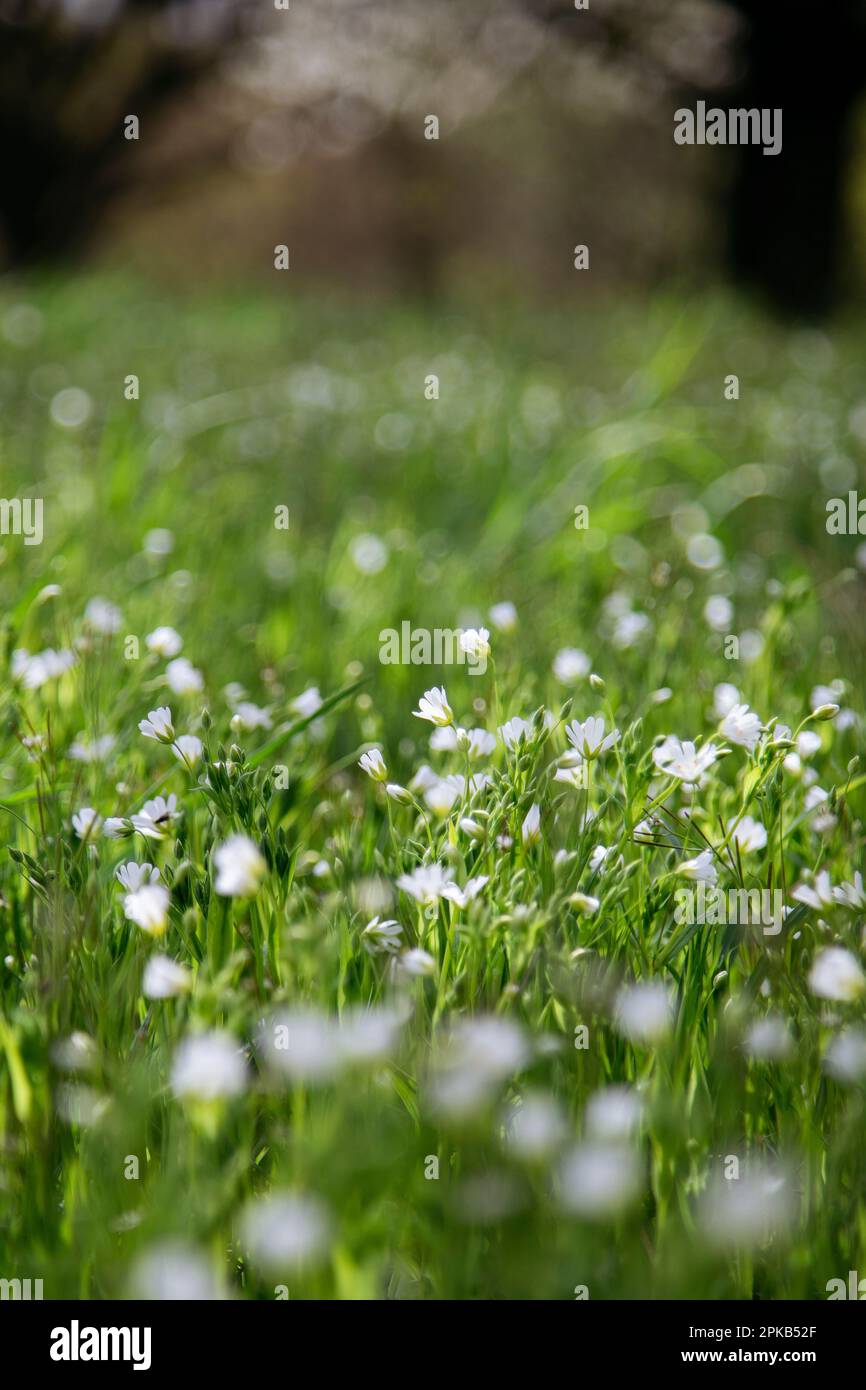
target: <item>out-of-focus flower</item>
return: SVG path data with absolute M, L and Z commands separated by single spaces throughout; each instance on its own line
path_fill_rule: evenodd
M 249 1249 L 252 1260 L 274 1274 L 306 1268 L 322 1261 L 328 1252 L 331 1238 L 331 1222 L 325 1206 L 316 1198 L 296 1193 L 278 1193 L 251 1203 L 246 1209 L 241 1219 L 241 1239 Z
M 765 827 L 751 816 L 746 815 L 738 819 L 734 818 L 727 822 L 727 828 L 729 832 L 733 829 L 733 838 L 743 852 L 757 851 L 766 847 L 768 837 Z
M 858 870 L 854 875 L 853 883 L 844 882 L 833 889 L 833 897 L 836 902 L 857 911 L 863 910 L 866 906 L 866 895 L 862 873 Z
M 90 600 L 86 606 L 84 614 L 84 621 L 92 631 L 105 635 L 111 635 L 120 630 L 123 622 L 123 617 L 119 608 L 109 601 L 98 596 Z
M 192 986 L 192 976 L 185 967 L 165 955 L 157 954 L 149 959 L 145 968 L 142 984 L 142 992 L 146 998 L 157 999 L 171 998 L 189 991 Z
M 113 839 L 122 838 L 134 834 L 134 827 L 129 819 L 124 817 L 109 817 L 105 819 L 103 826 L 103 833 L 106 838 Z
M 589 656 L 581 650 L 576 648 L 567 647 L 559 650 L 555 655 L 552 668 L 555 678 L 561 683 L 567 685 L 574 685 L 591 671 L 591 662 Z
M 450 810 L 460 794 L 458 789 L 450 779 L 439 779 L 424 790 L 423 797 L 424 801 L 437 816 L 445 816 Z
M 670 1030 L 673 1019 L 673 1006 L 668 987 L 658 982 L 646 981 L 624 987 L 617 996 L 614 1023 L 618 1031 L 630 1041 L 640 1044 L 650 1044 L 660 1042 Z
M 640 1124 L 642 1109 L 640 1097 L 633 1089 L 625 1085 L 609 1085 L 595 1092 L 588 1099 L 584 1113 L 584 1123 L 587 1136 L 603 1143 L 619 1143 L 631 1139 Z
M 236 1041 L 225 1033 L 217 1031 L 188 1036 L 180 1044 L 175 1055 L 171 1073 L 171 1083 L 175 1094 L 184 1099 L 208 1102 L 234 1097 L 245 1089 L 247 1077 L 246 1066 Z
M 183 642 L 181 637 L 176 630 L 168 626 L 159 626 L 145 637 L 145 644 L 148 650 L 163 658 L 172 658 L 177 656 L 182 648 Z
M 77 1031 L 54 1043 L 51 1049 L 51 1058 L 55 1065 L 62 1070 L 72 1072 L 87 1072 L 93 1069 L 98 1059 L 99 1054 L 97 1044 L 90 1035 L 82 1031 Z
M 349 552 L 356 568 L 360 573 L 368 575 L 379 573 L 387 564 L 388 556 L 388 549 L 380 538 L 367 532 L 356 537 L 349 544 Z
M 48 681 L 58 678 L 76 664 L 76 656 L 72 651 L 66 650 L 56 651 L 50 648 L 32 656 L 25 649 L 18 649 L 12 653 L 11 669 L 13 680 L 20 681 L 26 689 L 38 689 Z
M 519 1159 L 528 1162 L 536 1162 L 549 1157 L 559 1146 L 567 1133 L 567 1125 L 560 1106 L 555 1097 L 539 1092 L 528 1092 L 515 1107 L 509 1108 L 505 1117 L 505 1143 L 510 1152 Z
M 468 730 L 457 729 L 457 747 L 465 750 L 471 760 L 491 755 L 496 747 L 496 740 L 494 735 L 483 729 L 476 728 Z
M 529 1059 L 529 1052 L 523 1030 L 508 1019 L 492 1015 L 478 1015 L 458 1021 L 451 1029 L 442 1052 L 438 1057 L 430 1087 L 430 1102 L 435 1111 L 444 1116 L 459 1119 L 472 1114 L 489 1100 L 505 1080 L 521 1070 Z
M 203 752 L 203 745 L 201 740 L 195 735 L 186 734 L 178 736 L 173 746 L 173 750 L 177 758 L 191 768 L 195 767 L 200 760 Z
M 290 1079 L 313 1085 L 328 1084 L 339 1069 L 340 1059 L 337 1030 L 333 1021 L 326 1013 L 311 1007 L 299 1007 L 278 1013 L 261 1031 L 262 1049 L 269 1064 Z
M 837 822 L 837 818 L 829 809 L 829 793 L 817 785 L 809 786 L 804 799 L 804 808 L 807 813 L 811 813 L 811 826 L 818 833 L 824 833 L 834 828 Z
M 341 1060 L 345 1065 L 353 1067 L 375 1065 L 389 1059 L 396 1049 L 404 1016 L 392 1007 L 371 1007 L 359 1005 L 345 1009 L 341 1015 L 337 1037 L 337 1045 Z
M 634 1201 L 640 1190 L 640 1166 L 631 1147 L 591 1141 L 573 1147 L 564 1158 L 559 1168 L 557 1190 L 559 1202 L 566 1210 L 589 1220 L 605 1221 L 615 1218 Z
M 716 594 L 709 597 L 704 606 L 704 616 L 709 626 L 716 632 L 730 632 L 734 617 L 734 610 L 733 605 L 728 597 Z
M 103 823 L 102 818 L 93 807 L 84 807 L 72 816 L 72 826 L 79 839 L 93 841 L 99 836 Z
M 169 890 L 162 883 L 148 882 L 126 895 L 123 902 L 124 913 L 127 919 L 133 922 L 149 935 L 161 936 L 166 930 L 170 900 Z
M 308 718 L 316 714 L 322 706 L 323 702 L 318 687 L 312 686 L 306 690 L 291 703 L 292 710 L 302 718 Z
M 751 1024 L 746 1033 L 743 1044 L 745 1051 L 756 1060 L 771 1061 L 781 1061 L 789 1057 L 793 1049 L 793 1040 L 787 1024 L 784 1019 L 773 1015 L 769 1015 Z
M 172 553 L 175 544 L 173 532 L 166 528 L 159 527 L 149 529 L 143 537 L 142 548 L 146 553 L 157 556 L 164 556 Z
M 420 948 L 413 948 L 403 952 L 394 958 L 393 966 L 397 974 L 409 977 L 422 977 L 431 976 L 435 973 L 436 967 L 435 959 L 427 952 Z
M 168 663 L 165 674 L 168 684 L 174 693 L 180 695 L 187 695 L 200 693 L 204 687 L 204 681 L 201 673 L 186 657 L 178 657 Z
M 740 701 L 740 693 L 735 685 L 723 681 L 714 687 L 714 709 L 717 717 L 722 720 Z
M 797 886 L 792 893 L 794 900 L 816 910 L 820 911 L 834 907 L 835 899 L 829 873 L 825 870 L 821 870 L 816 876 L 812 884 L 802 884 Z
M 798 735 L 796 741 L 797 754 L 803 759 L 807 760 L 820 750 L 821 746 L 821 737 L 813 730 L 803 730 Z
M 852 953 L 843 947 L 831 946 L 820 951 L 813 962 L 809 975 L 808 982 L 811 992 L 819 997 L 838 1002 L 853 1002 L 863 993 L 866 983 L 860 963 Z
M 148 1301 L 217 1301 L 225 1297 L 217 1280 L 214 1270 L 205 1254 L 188 1244 L 174 1240 L 167 1240 L 151 1246 L 136 1259 L 131 1272 L 130 1291 L 133 1297 Z
M 866 1078 L 866 1031 L 859 1027 L 854 1027 L 844 1030 L 832 1040 L 824 1056 L 824 1067 L 833 1078 L 842 1083 L 854 1085 Z
M 479 629 L 468 629 L 460 633 L 460 648 L 467 655 L 476 661 L 485 661 L 490 654 L 491 649 L 489 639 L 489 630 L 483 627 Z
M 713 884 L 717 882 L 718 874 L 711 849 L 702 850 L 696 857 L 680 863 L 676 872 L 692 881 Z
M 516 628 L 518 620 L 517 610 L 512 602 L 504 600 L 493 605 L 489 611 L 490 620 L 497 631 L 510 632 Z
M 624 650 L 629 649 L 650 633 L 652 629 L 652 623 L 648 616 L 634 611 L 624 613 L 616 619 L 612 636 L 612 643 L 618 648 Z
M 249 897 L 256 894 L 267 871 L 266 861 L 253 841 L 245 835 L 236 834 L 231 836 L 214 850 L 213 857 L 216 870 L 215 889 L 218 895 L 230 897 Z
M 410 873 L 399 876 L 396 881 L 396 885 L 425 906 L 433 905 L 443 898 L 453 898 L 455 889 L 459 894 L 456 884 L 439 864 L 419 866 Z
M 273 721 L 269 711 L 251 701 L 242 700 L 235 707 L 231 721 L 231 728 L 237 731 L 252 731 L 259 728 L 268 730 L 272 727 Z
M 69 755 L 72 760 L 88 764 L 92 764 L 106 761 L 116 745 L 116 737 L 110 733 L 89 742 L 82 737 L 74 741 L 69 750 Z
M 789 1222 L 793 1213 L 792 1195 L 789 1183 L 784 1173 L 768 1167 L 760 1167 L 755 1171 L 747 1159 L 748 1168 L 736 1181 L 720 1177 L 713 1182 L 701 1205 L 701 1224 L 706 1235 L 713 1244 L 725 1248 L 758 1248 L 772 1235 L 782 1232 Z
M 587 916 L 591 915 L 598 911 L 600 904 L 599 898 L 580 892 L 574 892 L 569 896 L 568 901 L 571 906 L 582 915 Z
M 375 916 L 362 931 L 362 940 L 365 950 L 372 955 L 381 954 L 395 954 L 400 948 L 402 944 L 402 933 L 403 929 L 400 923 L 393 919 L 380 920 L 380 916 Z

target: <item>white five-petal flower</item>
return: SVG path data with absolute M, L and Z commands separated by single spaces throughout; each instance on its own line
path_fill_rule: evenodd
M 748 704 L 735 704 L 727 713 L 721 723 L 720 730 L 722 737 L 740 746 L 744 747 L 750 752 L 754 751 L 760 737 L 762 726 L 759 716 L 748 708 Z
M 582 759 L 591 760 L 599 756 L 617 743 L 620 737 L 619 729 L 614 729 L 605 736 L 605 721 L 602 716 L 587 718 L 584 722 L 574 721 L 566 727 L 566 734 L 570 743 Z
M 419 709 L 412 712 L 414 716 L 428 721 L 437 726 L 445 726 L 453 723 L 453 713 L 447 699 L 445 687 L 433 687 L 425 692 L 419 701 Z
M 660 770 L 679 779 L 687 786 L 700 786 L 708 769 L 714 764 L 720 752 L 711 742 L 699 748 L 691 741 L 682 742 L 676 736 L 669 736 L 653 750 L 653 761 Z
M 171 743 L 175 738 L 171 709 L 167 707 L 160 707 L 149 712 L 147 718 L 139 722 L 139 729 L 144 737 L 165 743 Z
M 376 747 L 362 754 L 358 764 L 368 775 L 373 781 L 382 782 L 387 778 L 387 768 L 381 751 Z

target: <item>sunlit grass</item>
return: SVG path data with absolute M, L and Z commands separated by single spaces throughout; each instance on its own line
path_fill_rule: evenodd
M 5 288 L 0 311 L 0 463 L 4 495 L 44 499 L 43 544 L 0 537 L 4 636 L 0 802 L 7 851 L 1 865 L 0 1277 L 43 1277 L 46 1298 L 164 1291 L 171 1275 L 193 1296 L 516 1297 L 817 1297 L 865 1258 L 862 950 L 862 658 L 857 538 L 826 535 L 825 500 L 857 486 L 863 448 L 862 351 L 844 337 L 779 333 L 728 304 L 476 317 L 244 298 L 173 303 L 153 289 L 95 280 Z M 721 888 L 778 890 L 791 911 L 781 926 L 683 924 L 675 913 L 685 864 L 706 853 Z M 487 669 L 380 664 L 380 633 L 407 620 L 415 629 L 489 628 Z M 432 686 L 444 686 L 456 726 L 488 731 L 475 756 L 411 714 Z M 567 756 L 590 715 L 620 735 L 569 782 Z M 715 749 L 695 787 L 657 747 L 669 735 Z M 131 904 L 114 870 L 128 862 L 158 866 L 158 886 Z M 724 725 L 727 684 L 759 717 Z M 736 826 L 747 815 L 766 831 L 766 845 L 738 847 Z M 164 707 L 174 723 L 161 743 L 138 725 Z M 388 769 L 377 782 L 357 764 L 375 746 Z M 740 376 L 740 400 L 723 398 L 728 374 Z M 416 874 L 440 866 L 434 893 Z

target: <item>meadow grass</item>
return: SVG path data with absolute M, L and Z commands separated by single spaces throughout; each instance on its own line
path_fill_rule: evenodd
M 722 299 L 552 311 L 412 310 L 251 294 L 194 299 L 109 277 L 5 284 L 0 302 L 0 464 L 4 497 L 44 499 L 43 543 L 0 536 L 4 676 L 0 712 L 0 1136 L 0 1277 L 43 1277 L 46 1297 L 166 1296 L 480 1298 L 825 1297 L 826 1281 L 866 1267 L 862 829 L 862 541 L 827 535 L 825 501 L 857 486 L 866 434 L 861 348 L 854 333 L 782 332 Z M 407 621 L 416 629 L 486 630 L 486 669 L 380 663 L 380 632 Z M 784 921 L 688 922 L 677 906 L 701 878 L 710 887 L 780 892 Z M 426 691 L 444 687 L 448 699 L 435 724 L 413 715 Z M 724 398 L 728 374 L 740 376 L 740 399 Z

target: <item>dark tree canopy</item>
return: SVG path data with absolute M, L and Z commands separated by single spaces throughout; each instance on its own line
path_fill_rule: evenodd
M 248 95 L 259 88 L 262 100 L 302 105 L 321 79 L 349 103 L 358 97 L 350 81 L 359 66 L 370 71 L 368 89 L 394 136 L 383 148 L 401 156 L 408 204 L 412 197 L 411 148 L 408 163 L 398 127 L 416 88 L 426 92 L 429 78 L 462 71 L 461 98 L 469 111 L 481 91 L 497 92 L 530 62 L 542 76 L 553 43 L 591 59 L 599 70 L 619 71 L 637 103 L 690 104 L 702 96 L 719 106 L 783 108 L 783 152 L 769 159 L 755 146 L 740 146 L 724 153 L 731 168 L 719 212 L 726 226 L 729 268 L 736 284 L 755 289 L 784 313 L 827 313 L 836 295 L 852 111 L 865 83 L 866 0 L 834 0 L 832 9 L 801 0 L 778 7 L 767 0 L 592 0 L 588 9 L 576 10 L 572 0 L 379 0 L 316 0 L 315 8 L 291 10 L 291 23 L 267 0 L 0 0 L 0 134 L 4 155 L 0 194 L 0 234 L 7 264 L 19 265 L 77 255 L 86 245 L 112 198 L 140 174 L 139 146 L 124 138 L 124 117 L 134 113 L 143 126 L 225 60 L 249 57 Z
M 0 140 L 4 153 L 0 195 L 0 221 L 8 259 L 15 264 L 57 259 L 81 249 L 111 196 L 130 175 L 135 145 L 124 138 L 124 117 L 132 112 L 142 121 L 203 74 L 244 31 L 253 12 L 245 0 L 89 0 L 73 5 L 51 0 L 8 0 L 0 6 Z

